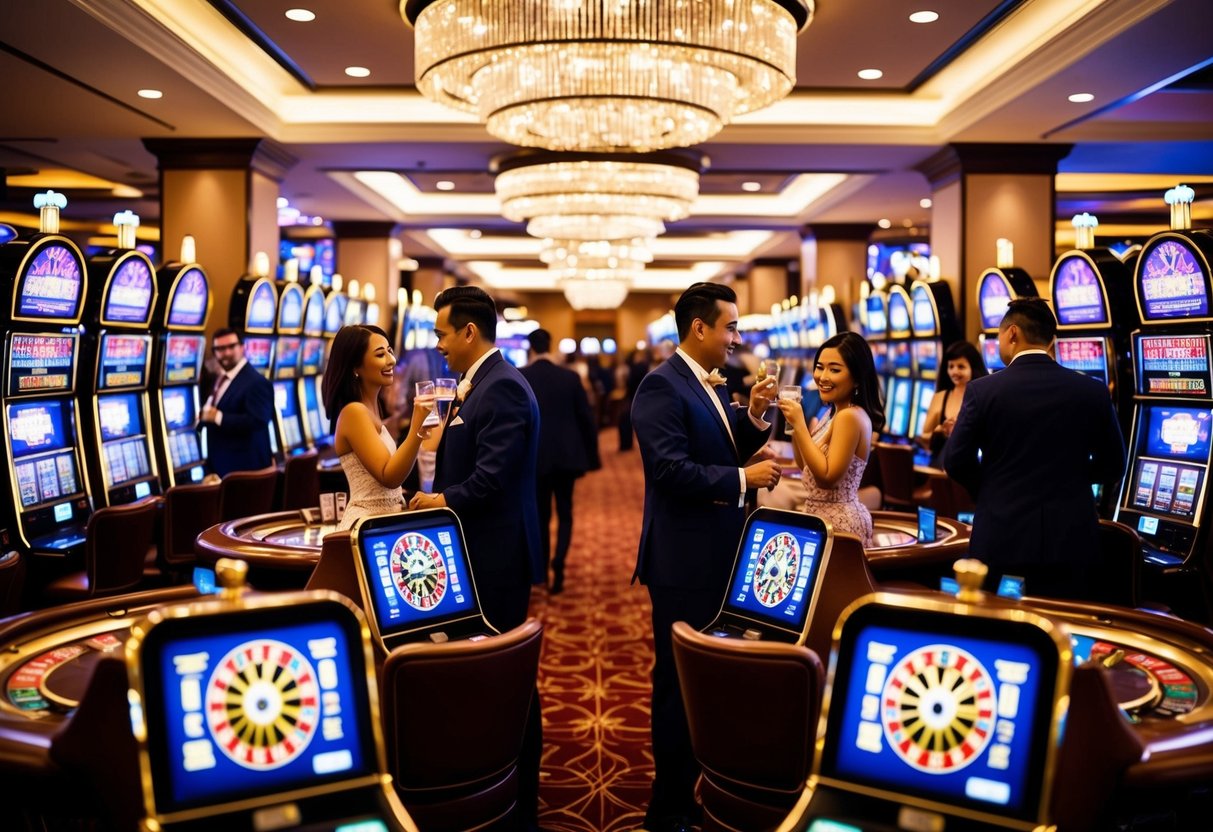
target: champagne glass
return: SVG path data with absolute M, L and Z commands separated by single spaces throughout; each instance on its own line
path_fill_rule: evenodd
M 779 375 L 779 363 L 774 359 L 764 359 L 759 361 L 756 374 L 756 382 L 760 383 L 764 381 L 768 378 L 773 378 L 777 379 Z
M 778 398 L 781 400 L 787 400 L 801 403 L 803 394 L 802 388 L 798 385 L 784 385 L 779 389 Z M 785 417 L 784 422 L 784 432 L 787 437 L 793 435 L 793 426 Z
M 431 408 L 430 412 L 422 424 L 425 427 L 431 427 L 441 424 L 434 409 L 436 397 L 435 384 L 433 380 L 417 381 L 415 385 L 416 393 L 416 402 L 423 404 L 429 404 Z
M 434 382 L 435 390 L 435 399 L 438 419 L 444 422 L 448 412 L 457 394 L 457 378 L 436 378 Z

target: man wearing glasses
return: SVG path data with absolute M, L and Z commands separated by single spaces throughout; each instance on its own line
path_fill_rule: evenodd
M 212 338 L 212 351 L 222 371 L 216 379 L 214 387 L 203 405 L 200 416 L 200 426 L 207 430 L 209 464 L 212 472 L 221 476 L 235 470 L 257 470 L 273 464 L 269 432 L 273 413 L 274 394 L 271 382 L 250 366 L 245 358 L 242 337 L 237 331 L 226 328 L 217 331 Z

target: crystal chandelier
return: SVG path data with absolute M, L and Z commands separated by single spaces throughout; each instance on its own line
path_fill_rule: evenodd
M 574 310 L 591 309 L 611 309 L 619 307 L 625 299 L 630 287 L 630 281 L 625 278 L 614 276 L 589 277 L 585 276 L 568 276 L 560 279 L 559 283 L 567 300 Z
M 815 0 L 401 0 L 402 15 L 414 26 L 417 87 L 430 99 L 477 115 L 492 135 L 512 144 L 556 150 L 609 151 L 645 151 L 700 144 L 713 136 L 738 115 L 760 109 L 787 95 L 794 83 L 796 37 L 812 18 Z
M 654 258 L 642 240 L 605 240 L 585 241 L 544 239 L 540 254 L 540 260 L 556 271 L 564 270 L 569 272 L 582 271 L 586 272 L 608 270 L 621 273 L 639 273 Z
M 622 240 L 654 238 L 665 231 L 665 222 L 685 218 L 698 194 L 699 172 L 707 163 L 706 156 L 669 151 L 635 156 L 612 154 L 562 154 L 523 152 L 493 159 L 496 191 L 506 219 L 528 222 L 527 232 L 536 237 L 569 240 Z

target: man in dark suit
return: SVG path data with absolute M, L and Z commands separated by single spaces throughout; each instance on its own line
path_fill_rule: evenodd
M 551 334 L 543 329 L 535 329 L 529 336 L 531 363 L 520 371 L 531 386 L 539 406 L 540 426 L 537 472 L 537 494 L 541 548 L 545 570 L 550 561 L 552 572 L 551 595 L 563 591 L 565 560 L 570 547 L 573 527 L 573 502 L 575 482 L 588 471 L 600 468 L 597 432 L 587 395 L 576 372 L 556 364 L 551 353 Z M 550 560 L 550 528 L 553 497 L 557 515 L 557 536 L 555 558 Z
M 1007 367 L 1000 372 L 971 382 L 945 451 L 944 464 L 948 474 L 974 494 L 976 504 L 970 554 L 986 562 L 993 575 L 1015 574 L 1025 578 L 1025 590 L 1034 595 L 1082 597 L 1087 572 L 1098 560 L 1098 517 L 1091 486 L 1099 482 L 1113 488 L 1124 472 L 1125 448 L 1107 386 L 1096 380 L 1058 365 L 1048 353 L 1056 332 L 1056 319 L 1043 299 L 1029 298 L 1012 301 L 998 329 L 1000 354 Z
M 245 358 L 241 333 L 225 328 L 217 331 L 212 338 L 212 351 L 222 371 L 201 411 L 199 425 L 207 430 L 208 457 L 211 471 L 220 476 L 239 470 L 257 470 L 273 464 L 269 432 L 274 415 L 274 394 L 271 382 L 250 366 Z
M 453 371 L 460 373 L 458 395 L 447 416 L 437 453 L 434 494 L 418 493 L 410 502 L 410 509 L 447 506 L 458 514 L 463 528 L 481 607 L 491 624 L 503 633 L 523 623 L 527 616 L 531 584 L 543 581 L 544 571 L 540 553 L 540 532 L 536 499 L 536 465 L 539 437 L 539 409 L 530 387 L 519 371 L 507 362 L 495 346 L 496 308 L 492 298 L 479 287 L 461 286 L 442 291 L 435 300 L 437 348 Z M 542 731 L 538 692 L 533 697 L 519 767 L 519 819 L 524 828 L 536 828 Z
M 738 312 L 734 290 L 721 284 L 698 283 L 683 292 L 674 309 L 680 344 L 675 354 L 643 378 L 632 406 L 632 419 L 640 446 L 645 475 L 644 515 L 635 575 L 649 588 L 655 648 L 653 676 L 652 731 L 655 777 L 644 829 L 654 832 L 688 829 L 700 813 L 692 794 L 699 770 L 693 754 L 672 651 L 671 626 L 680 619 L 699 630 L 709 624 L 719 609 L 745 520 L 744 501 L 748 490 L 776 485 L 781 468 L 771 459 L 745 465 L 765 442 L 771 426 L 763 418 L 778 388 L 773 378 L 752 388 L 749 409 L 732 408 L 725 397 L 724 379 L 716 372 L 741 340 L 737 332 Z

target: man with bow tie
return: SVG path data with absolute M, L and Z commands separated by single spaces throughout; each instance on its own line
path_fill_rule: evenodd
M 497 318 L 494 300 L 479 287 L 459 286 L 442 291 L 435 300 L 437 348 L 453 371 L 461 374 L 456 396 L 444 425 L 438 449 L 433 494 L 419 492 L 410 502 L 410 508 L 450 507 L 461 519 L 482 611 L 493 626 L 504 632 L 523 623 L 527 616 L 531 584 L 547 581 L 541 555 L 536 489 L 539 413 L 534 393 L 519 371 L 506 361 L 495 343 Z M 536 828 L 539 768 L 542 741 L 539 698 L 535 693 L 519 763 L 519 820 L 523 829 Z
M 749 408 L 733 408 L 727 401 L 723 378 L 717 370 L 741 341 L 737 331 L 738 312 L 734 290 L 721 284 L 697 283 L 682 293 L 673 310 L 681 344 L 671 358 L 644 377 L 633 402 L 632 418 L 645 470 L 644 516 L 635 575 L 647 586 L 651 600 L 655 650 L 653 677 L 652 728 L 655 780 L 644 827 L 651 832 L 674 832 L 696 824 L 701 813 L 694 801 L 694 785 L 700 772 L 692 751 L 672 650 L 671 626 L 680 619 L 699 630 L 708 625 L 719 609 L 745 519 L 744 507 L 747 490 L 774 486 L 779 480 L 780 466 L 772 459 L 746 464 L 765 443 L 771 427 L 764 417 L 776 394 L 777 382 L 770 378 L 752 387 Z

